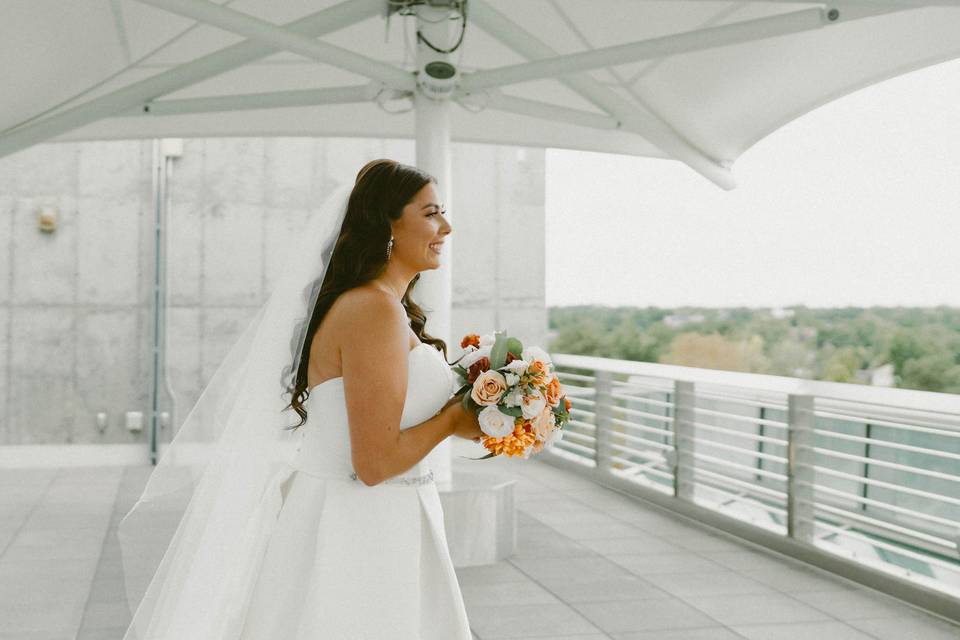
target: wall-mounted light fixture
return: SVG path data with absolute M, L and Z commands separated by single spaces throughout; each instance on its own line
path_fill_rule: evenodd
M 52 233 L 56 230 L 58 222 L 59 212 L 57 208 L 53 206 L 44 206 L 39 209 L 37 213 L 38 219 L 38 228 L 41 232 L 48 233 Z

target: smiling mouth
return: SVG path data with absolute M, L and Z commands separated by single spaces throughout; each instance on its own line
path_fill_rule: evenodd
M 439 255 L 442 251 L 443 244 L 442 242 L 440 243 L 434 243 L 430 245 L 429 246 L 430 250 Z

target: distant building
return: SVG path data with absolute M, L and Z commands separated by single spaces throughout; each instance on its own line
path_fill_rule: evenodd
M 780 319 L 785 318 L 793 317 L 795 312 L 791 309 L 785 309 L 781 307 L 775 307 L 770 309 L 770 315 L 774 318 Z
M 870 380 L 870 384 L 874 386 L 889 387 L 895 387 L 894 367 L 892 363 L 888 363 L 872 370 Z

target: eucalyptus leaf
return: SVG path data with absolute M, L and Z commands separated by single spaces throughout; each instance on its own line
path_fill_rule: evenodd
M 522 407 L 519 406 L 515 407 L 508 407 L 498 406 L 498 410 L 503 413 L 512 417 L 516 418 L 522 416 Z
M 507 345 L 508 339 L 504 333 L 500 332 L 496 334 L 495 344 L 492 347 L 490 355 L 490 365 L 491 369 L 498 369 L 504 365 L 506 361 Z
M 523 349 L 522 343 L 519 339 L 511 337 L 507 342 L 507 351 L 514 354 L 517 358 L 521 358 Z

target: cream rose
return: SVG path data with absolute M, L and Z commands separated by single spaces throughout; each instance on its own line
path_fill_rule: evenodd
M 499 372 L 495 370 L 489 370 L 481 372 L 474 382 L 471 392 L 471 397 L 478 405 L 496 405 L 500 400 L 507 387 L 506 381 L 503 375 Z
M 487 346 L 492 346 L 495 342 L 496 338 L 494 334 L 490 333 L 491 334 L 485 334 L 481 335 L 479 339 L 481 348 Z
M 538 415 L 543 410 L 546 405 L 546 398 L 539 392 L 532 392 L 524 395 L 522 400 L 521 407 L 523 417 L 527 419 L 531 419 Z
M 503 399 L 505 407 L 513 407 L 520 406 L 523 392 L 520 387 L 513 387 L 510 391 L 506 393 Z
M 514 429 L 514 418 L 499 411 L 495 405 L 491 405 L 484 408 L 478 415 L 478 419 L 481 430 L 490 437 L 498 438 L 502 438 L 512 433 Z
M 554 428 L 555 422 L 555 417 L 553 412 L 549 407 L 545 407 L 530 423 L 534 433 L 540 439 L 545 440 Z

